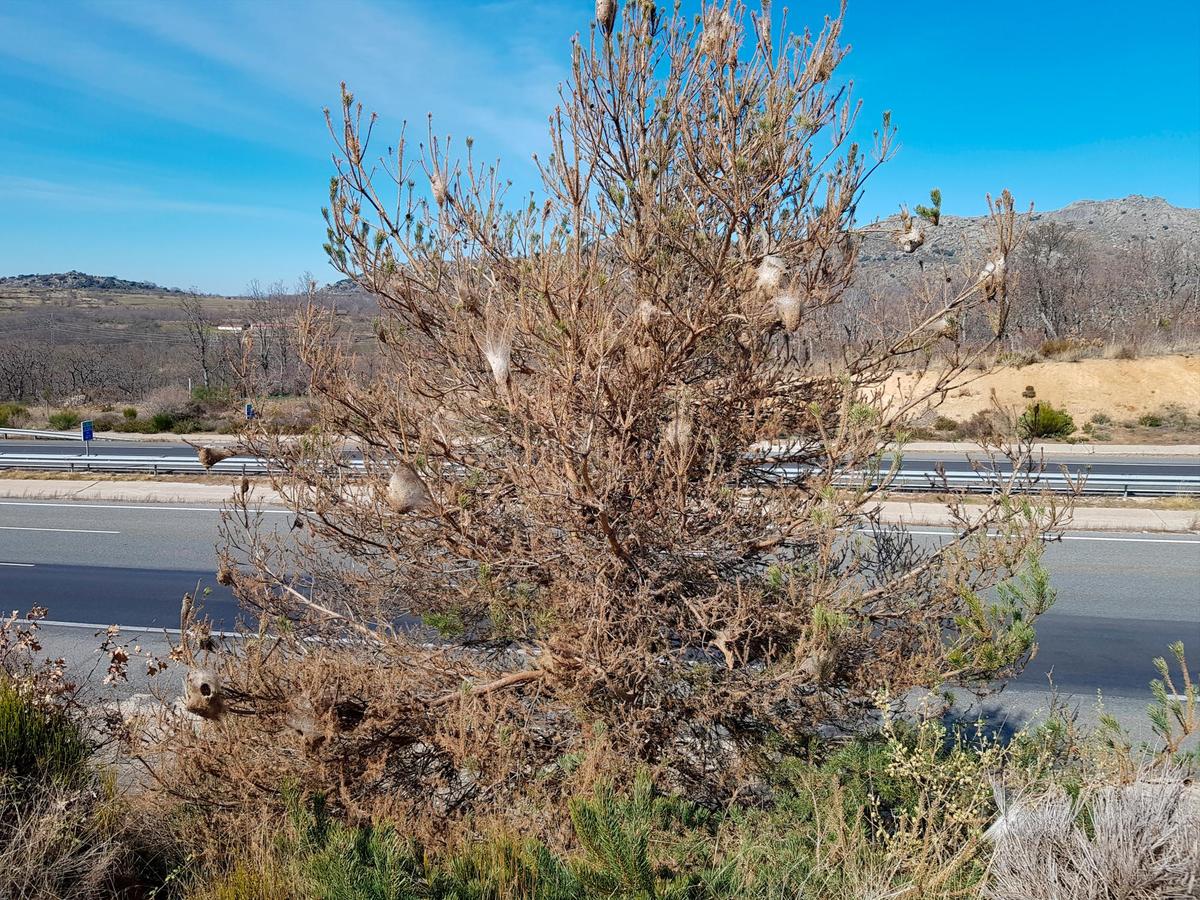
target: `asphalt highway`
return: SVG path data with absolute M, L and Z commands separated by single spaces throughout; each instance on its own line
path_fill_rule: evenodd
M 49 619 L 68 629 L 113 624 L 153 629 L 176 627 L 181 594 L 211 588 L 203 603 L 220 627 L 232 627 L 238 614 L 232 597 L 214 581 L 218 512 L 214 507 L 0 500 L 0 611 L 25 610 L 34 604 L 49 608 Z M 1039 652 L 1024 674 L 1009 687 L 1001 702 L 1010 706 L 1043 706 L 1049 680 L 1064 695 L 1090 705 L 1101 692 L 1108 707 L 1138 713 L 1150 699 L 1147 683 L 1156 676 L 1151 659 L 1166 654 L 1169 643 L 1182 639 L 1191 652 L 1192 675 L 1200 662 L 1200 536 L 1183 534 L 1068 533 L 1062 541 L 1049 544 L 1044 559 L 1058 595 L 1057 604 L 1037 624 Z M 942 542 L 949 533 L 935 528 L 913 529 L 921 541 Z M 288 528 L 292 514 L 268 512 L 267 527 Z
M 0 500 L 0 611 L 24 610 L 33 605 L 48 607 L 52 620 L 74 623 L 113 624 L 157 628 L 176 628 L 182 594 L 209 591 L 201 602 L 218 627 L 229 629 L 236 623 L 236 605 L 229 591 L 215 582 L 218 507 L 187 507 Z M 267 525 L 286 528 L 293 518 L 291 513 L 269 510 L 265 512 Z
M 1048 454 L 1044 461 L 1046 469 L 1057 473 L 1065 469 L 1073 475 L 1085 474 L 1122 476 L 1133 475 L 1184 477 L 1200 477 L 1200 460 L 1176 457 L 1147 457 L 1135 459 L 1099 454 L 1081 458 L 1077 456 L 1056 458 Z M 183 459 L 194 459 L 196 451 L 188 445 L 163 442 L 135 441 L 97 441 L 92 443 L 92 453 L 108 456 L 143 456 L 149 453 L 156 456 Z M 912 472 L 935 471 L 940 465 L 947 473 L 973 471 L 968 455 L 987 468 L 986 458 L 977 450 L 953 455 L 920 453 L 904 454 L 902 470 Z M 0 463 L 4 455 L 23 456 L 35 455 L 56 456 L 75 456 L 83 453 L 82 441 L 63 441 L 9 439 L 0 441 Z M 1000 464 L 999 471 L 1006 471 L 1007 467 Z

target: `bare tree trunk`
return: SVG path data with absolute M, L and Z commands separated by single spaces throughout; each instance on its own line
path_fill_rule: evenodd
M 201 297 L 194 292 L 182 296 L 179 302 L 179 306 L 184 315 L 184 322 L 192 347 L 196 362 L 201 372 L 202 382 L 206 389 L 211 387 L 210 355 L 213 341 L 212 337 L 213 325 L 204 307 Z

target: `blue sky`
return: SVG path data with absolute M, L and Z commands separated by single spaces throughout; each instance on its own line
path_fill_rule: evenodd
M 216 292 L 242 292 L 251 280 L 293 282 L 307 270 L 321 282 L 336 278 L 321 250 L 331 148 L 320 110 L 336 103 L 341 79 L 382 116 L 382 135 L 393 138 L 405 117 L 423 133 L 425 113 L 434 112 L 436 131 L 475 138 L 477 153 L 504 159 L 503 170 L 521 186 L 533 186 L 529 154 L 545 147 L 545 120 L 567 68 L 570 35 L 587 26 L 594 2 L 311 0 L 0 0 L 0 275 L 76 269 Z M 853 79 L 869 127 L 889 108 L 900 130 L 901 152 L 870 182 L 862 212 L 869 218 L 924 199 L 930 186 L 941 186 L 948 213 L 979 214 L 985 192 L 1010 187 L 1020 201 L 1050 210 L 1076 199 L 1156 194 L 1180 206 L 1200 206 L 1200 4 L 1192 2 L 979 2 L 851 0 L 844 37 L 853 49 L 840 74 Z M 792 0 L 791 22 L 816 24 L 835 1 Z

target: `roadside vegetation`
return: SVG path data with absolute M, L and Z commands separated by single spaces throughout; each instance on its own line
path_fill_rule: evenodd
M 33 666 L 37 627 L 8 620 L 0 632 L 0 894 L 37 900 L 95 897 L 268 900 L 335 898 L 589 898 L 964 897 L 1188 897 L 1200 878 L 1200 795 L 1193 783 L 1199 761 L 1191 737 L 1200 725 L 1199 698 L 1180 645 L 1162 660 L 1150 717 L 1156 741 L 1135 746 L 1111 717 L 1094 730 L 1078 728 L 1070 709 L 1055 704 L 1041 721 L 1013 734 L 988 723 L 942 720 L 938 697 L 898 714 L 881 695 L 876 725 L 855 736 L 812 738 L 789 752 L 777 751 L 748 795 L 722 803 L 702 803 L 641 767 L 620 785 L 593 773 L 551 807 L 529 801 L 517 810 L 491 812 L 452 829 L 389 814 L 384 802 L 372 815 L 348 817 L 337 796 L 282 778 L 274 794 L 246 807 L 219 796 L 202 805 L 176 795 L 178 770 L 168 767 L 139 778 L 125 747 L 112 741 L 172 726 L 178 713 L 151 709 L 111 731 L 112 710 L 97 709 L 56 664 Z M 566 756 L 555 767 L 576 772 L 587 760 Z
M 1165 403 L 1135 417 L 1127 415 L 1119 420 L 1104 412 L 1092 413 L 1080 427 L 1071 413 L 1048 402 L 1034 401 L 1018 412 L 1019 406 L 996 403 L 961 420 L 944 414 L 928 416 L 927 423 L 915 426 L 912 437 L 921 440 L 966 440 L 1022 438 L 1073 443 L 1162 444 L 1195 443 L 1200 440 L 1200 408 L 1192 413 L 1180 403 Z M 1024 397 L 1037 396 L 1026 391 Z
M 854 110 L 835 75 L 844 56 L 840 14 L 816 34 L 786 35 L 770 12 L 720 2 L 695 20 L 640 2 L 599 2 L 589 35 L 575 45 L 538 197 L 511 199 L 497 170 L 478 162 L 472 145 L 433 136 L 378 147 L 375 118 L 345 89 L 329 120 L 336 147 L 326 220 L 331 263 L 377 302 L 369 353 L 331 308 L 309 303 L 289 326 L 289 363 L 308 387 L 299 440 L 267 413 L 238 427 L 245 448 L 276 461 L 269 480 L 296 513 L 289 531 L 264 526 L 245 479 L 223 513 L 218 581 L 233 591 L 249 620 L 239 636 L 213 635 L 200 597 L 185 596 L 171 654 L 155 659 L 112 629 L 99 637 L 111 684 L 135 667 L 178 674 L 183 695 L 104 705 L 70 683 L 61 661 L 37 663 L 39 609 L 0 628 L 0 737 L 2 886 L 20 897 L 342 898 L 1079 897 L 1101 883 L 1128 899 L 1191 891 L 1199 878 L 1192 748 L 1198 702 L 1181 646 L 1159 668 L 1151 747 L 1132 747 L 1116 721 L 1082 734 L 1065 710 L 1021 733 L 953 718 L 954 695 L 994 693 L 1037 653 L 1036 624 L 1055 599 L 1039 554 L 1069 510 L 1025 490 L 1033 438 L 1074 431 L 1070 417 L 1034 401 L 1008 433 L 978 435 L 1017 474 L 991 496 L 947 504 L 952 536 L 933 546 L 879 520 L 876 503 L 890 486 L 880 452 L 903 445 L 944 397 L 966 388 L 1005 346 L 1012 310 L 1010 269 L 1028 225 L 1008 191 L 989 197 L 989 243 L 972 264 L 869 328 L 846 298 L 859 258 L 855 209 L 870 174 L 890 156 L 895 129 L 885 115 L 870 152 L 854 143 Z M 202 386 L 142 406 L 114 401 L 112 426 L 188 428 L 233 399 L 288 393 L 250 330 L 222 370 L 205 354 L 212 331 L 190 319 Z M 347 437 L 361 448 L 365 472 L 349 473 L 340 452 Z M 847 320 L 870 332 L 847 342 Z
M 236 435 L 245 423 L 245 401 L 228 388 L 204 389 L 162 388 L 131 405 L 116 406 L 111 403 L 87 404 L 46 412 L 15 404 L 0 406 L 0 427 L 69 431 L 77 431 L 84 420 L 92 420 L 95 433 L 111 433 L 119 435 L 182 435 L 198 433 Z M 285 434 L 300 434 L 309 430 L 316 422 L 311 401 L 305 397 L 274 396 L 255 402 L 254 413 L 265 426 Z

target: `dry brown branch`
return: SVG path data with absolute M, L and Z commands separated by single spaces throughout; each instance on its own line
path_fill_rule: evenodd
M 479 697 L 499 691 L 538 680 L 544 677 L 545 673 L 541 671 L 525 671 L 511 673 L 489 683 L 469 688 L 466 692 L 469 696 Z M 433 701 L 429 706 L 438 707 L 451 703 L 463 696 L 463 691 L 452 694 L 448 694 Z

